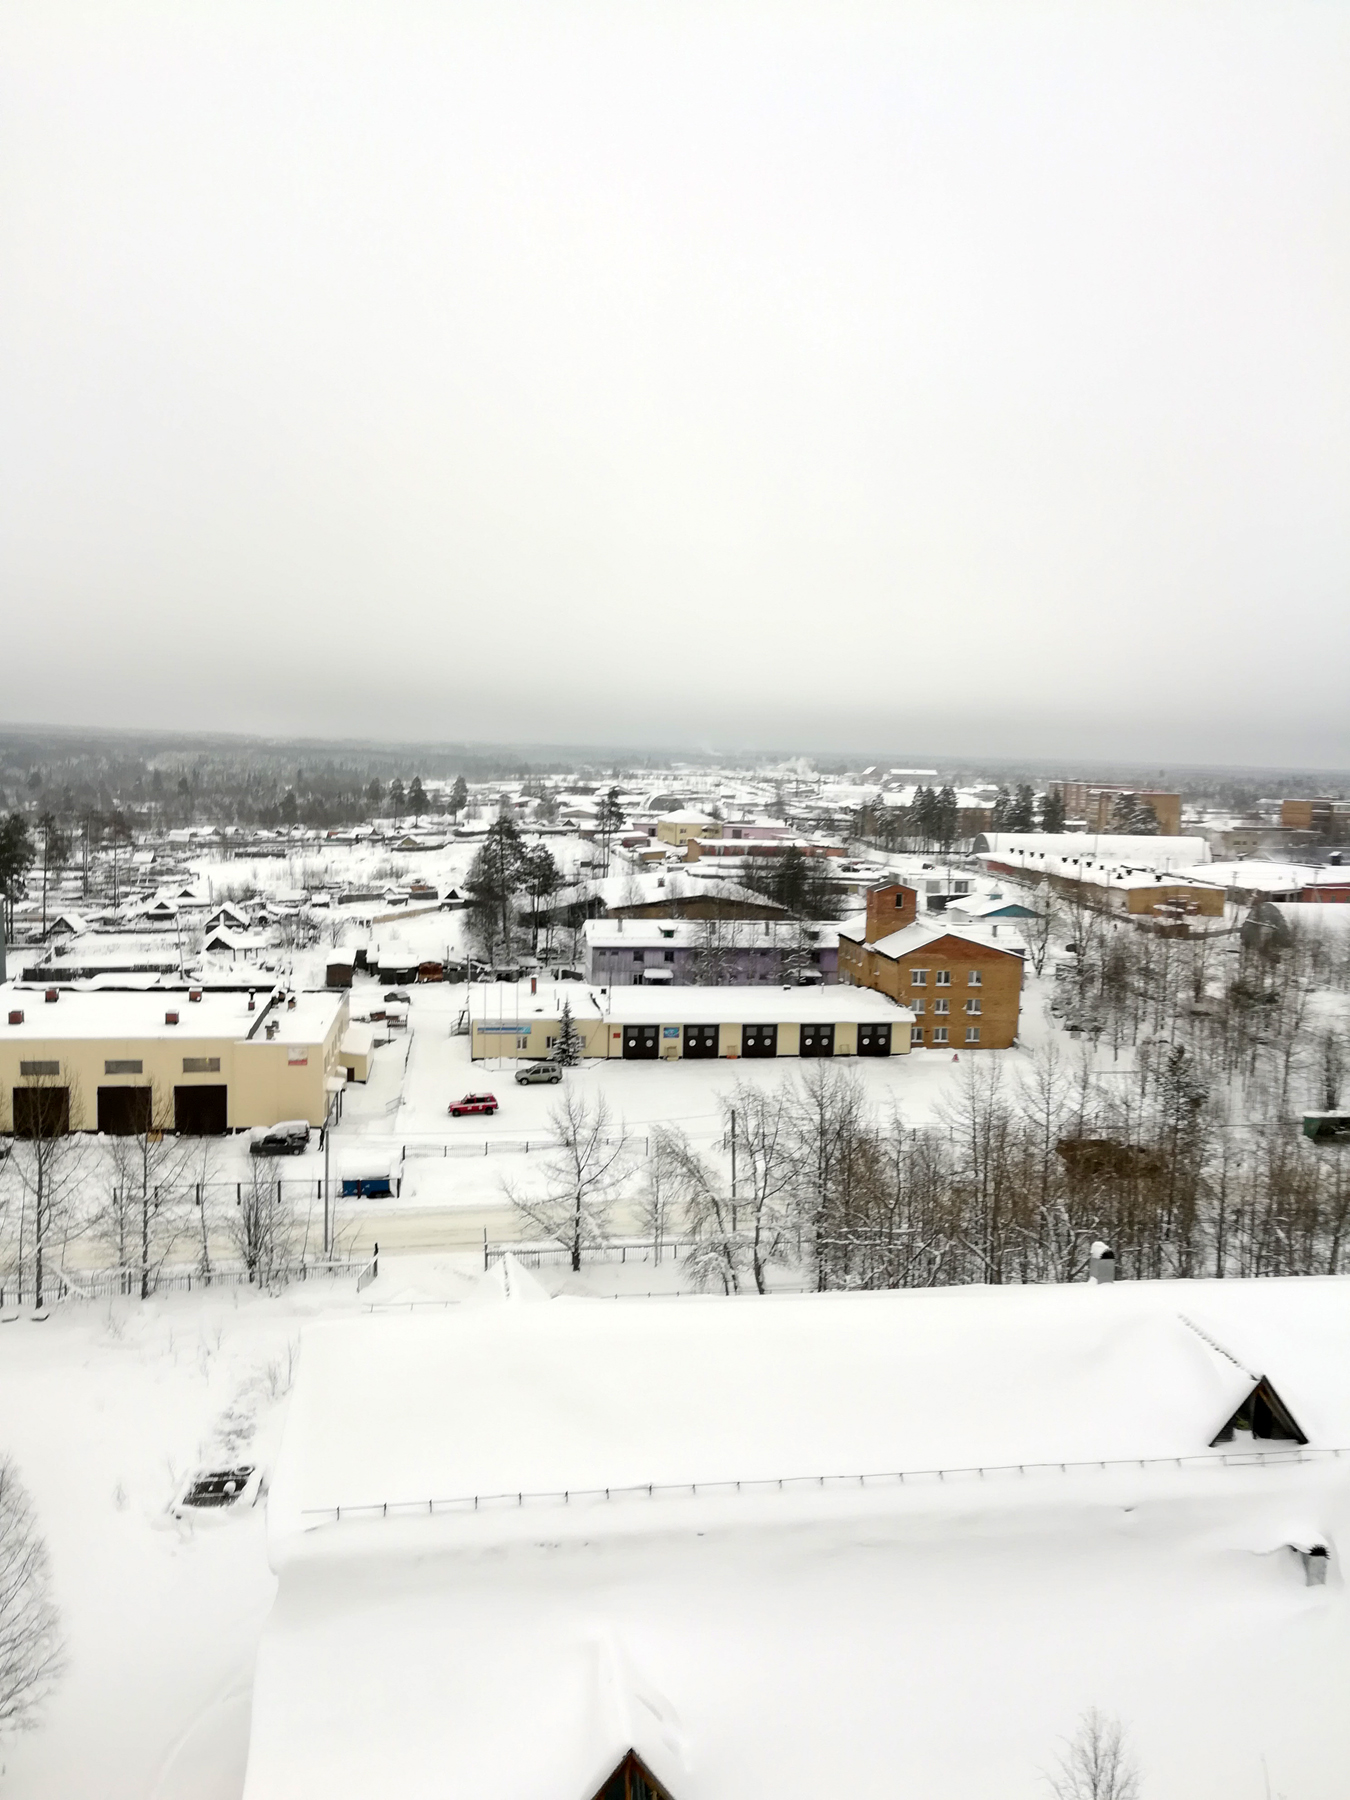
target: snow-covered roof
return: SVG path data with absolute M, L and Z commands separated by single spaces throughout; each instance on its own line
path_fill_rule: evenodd
M 0 1023 L 0 1045 L 13 1041 L 57 1042 L 63 1038 L 132 1040 L 154 1038 L 244 1039 L 253 1029 L 262 1041 L 262 1000 L 250 1013 L 247 994 L 204 989 L 200 1001 L 190 1001 L 188 986 L 177 989 L 159 987 L 143 992 L 61 986 L 55 1004 L 44 1001 L 45 986 L 10 982 L 0 986 L 0 1020 L 7 1020 L 10 1010 L 23 1011 L 22 1023 Z M 325 1038 L 345 1000 L 341 994 L 318 991 L 298 992 L 293 1011 L 283 1002 L 267 1012 L 267 1022 L 278 1026 L 273 1042 L 310 1043 Z M 166 1024 L 166 1011 L 178 1013 L 177 1025 Z
M 1016 895 L 979 893 L 955 896 L 945 908 L 946 915 L 956 920 L 980 921 L 1005 916 L 1011 917 L 1034 916 L 1035 908 L 1027 904 L 1027 900 Z
M 484 983 L 470 988 L 471 1023 L 488 1025 L 558 1018 L 565 1002 L 578 1022 L 605 1018 L 617 1023 L 681 1024 L 710 1023 L 842 1023 L 852 1021 L 901 1025 L 913 1022 L 913 1013 L 873 990 L 841 985 L 820 988 L 788 985 L 677 986 L 657 997 L 639 985 L 603 987 L 572 982 L 553 984 L 540 982 L 536 994 L 525 984 Z
M 381 1792 L 409 1800 L 587 1799 L 632 1747 L 677 1800 L 891 1794 L 898 1769 L 915 1791 L 961 1797 L 1005 1791 L 1007 1723 L 1038 1709 L 1010 1764 L 1032 1771 L 1085 1697 L 1161 1660 L 1160 1684 L 1176 1718 L 1178 1679 L 1250 1703 L 1254 1643 L 1297 1691 L 1326 1660 L 1325 1609 L 1314 1620 L 1298 1574 L 1270 1555 L 1293 1536 L 1320 1538 L 1337 1514 L 1323 1466 L 1230 1470 L 1210 1441 L 1264 1372 L 1317 1446 L 1350 1443 L 1350 1347 L 1342 1284 L 1250 1282 L 990 1288 L 669 1302 L 511 1299 L 308 1326 L 269 1499 L 268 1540 L 280 1591 L 258 1655 L 245 1800 L 350 1800 Z M 1224 1737 L 1183 1720 L 1197 1747 L 1186 1790 L 1199 1793 Z M 1033 1632 L 1036 1656 L 1010 1653 Z
M 676 1305 L 567 1300 L 527 1309 L 468 1309 L 439 1317 L 344 1320 L 309 1327 L 271 1500 L 270 1536 L 280 1551 L 321 1524 L 328 1510 L 523 1493 L 546 1495 L 613 1489 L 1108 1458 L 1193 1455 L 1204 1451 L 1262 1374 L 1269 1374 L 1297 1419 L 1305 1397 L 1260 1363 L 1260 1345 L 1226 1345 L 1227 1356 L 1175 1313 L 1137 1303 L 1125 1284 L 1105 1290 L 1083 1285 L 773 1297 L 744 1304 L 686 1296 Z
M 804 925 L 792 920 L 727 920 L 715 921 L 630 918 L 587 920 L 582 930 L 586 941 L 596 947 L 630 949 L 695 946 L 705 941 L 711 931 L 717 934 L 718 942 L 745 947 L 806 943 L 815 948 L 836 948 L 840 929 L 835 922 L 814 922 Z
M 988 832 L 977 838 L 977 853 L 1018 866 L 1031 866 L 1033 860 L 1088 858 L 1100 863 L 1131 864 L 1143 870 L 1166 871 L 1210 862 L 1210 847 L 1205 837 L 1173 837 L 1082 832 L 1074 833 L 1006 833 Z
M 944 939 L 960 944 L 974 944 L 986 949 L 1020 957 L 1025 953 L 1025 943 L 1012 923 L 1006 925 L 996 920 L 985 923 L 948 919 L 946 913 L 927 918 L 922 918 L 874 942 L 869 946 L 892 958 L 919 952 Z M 860 942 L 865 938 L 866 916 L 844 922 L 839 935 Z
M 601 878 L 595 885 L 595 893 L 608 909 L 683 899 L 715 897 L 753 903 L 768 908 L 775 904 L 763 895 L 720 874 L 703 876 L 696 865 L 678 864 L 666 871 L 634 870 Z
M 1254 858 L 1223 862 L 1213 862 L 1175 871 L 1177 875 L 1254 893 L 1271 894 L 1293 893 L 1305 887 L 1343 884 L 1350 880 L 1350 869 L 1325 868 Z

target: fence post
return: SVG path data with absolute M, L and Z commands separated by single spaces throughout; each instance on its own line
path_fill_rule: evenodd
M 488 1271 L 489 1264 L 488 1251 L 488 1235 L 487 1228 L 483 1227 L 483 1251 L 484 1273 Z

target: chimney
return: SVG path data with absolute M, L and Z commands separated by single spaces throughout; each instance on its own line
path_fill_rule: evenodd
M 9 1012 L 8 1017 L 8 1021 L 9 1025 L 14 1026 L 23 1024 L 25 1016 L 23 1010 L 16 1009 Z
M 57 1003 L 59 998 L 59 990 L 55 988 L 48 988 L 45 992 L 45 1003 L 52 1004 Z
M 165 1018 L 165 1024 L 169 1026 L 176 1026 L 179 1022 L 179 1015 L 178 1011 L 166 1011 Z
M 199 1003 L 202 998 L 202 990 L 191 990 L 188 997 L 190 1003 Z
M 531 995 L 533 996 L 537 994 L 537 977 L 533 976 L 531 978 Z
M 1096 1284 L 1107 1284 L 1115 1281 L 1116 1263 L 1113 1249 L 1103 1241 L 1097 1240 L 1091 1245 L 1088 1273 L 1089 1282 Z
M 865 939 L 869 943 L 874 943 L 916 921 L 917 890 L 902 884 L 896 884 L 887 887 L 869 890 L 867 897 Z
M 1325 1585 L 1329 1560 L 1327 1547 L 1320 1545 L 1315 1545 L 1305 1551 L 1300 1549 L 1298 1553 L 1303 1567 L 1306 1586 Z

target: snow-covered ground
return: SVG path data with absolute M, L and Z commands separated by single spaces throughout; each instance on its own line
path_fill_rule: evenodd
M 1092 1703 L 1124 1715 L 1144 1766 L 1146 1800 L 1340 1800 L 1350 1748 L 1342 1697 L 1350 1666 L 1350 1624 L 1339 1558 L 1350 1532 L 1344 1460 L 1273 1471 L 1142 1472 L 1134 1479 L 1084 1472 L 997 1483 L 928 1484 L 885 1513 L 849 1502 L 788 1581 L 782 1541 L 748 1501 L 741 1520 L 709 1519 L 710 1537 L 673 1548 L 656 1575 L 617 1545 L 607 1555 L 597 1604 L 662 1692 L 689 1678 L 677 1698 L 689 1719 L 738 1686 L 737 1660 L 750 1644 L 763 1660 L 754 1687 L 808 1711 L 822 1671 L 808 1643 L 845 1645 L 860 1618 L 889 1646 L 854 1692 L 830 1692 L 836 1728 L 855 1743 L 876 1709 L 903 1728 L 907 1756 L 855 1792 L 1033 1800 L 1057 1738 Z M 315 1283 L 270 1297 L 236 1290 L 62 1310 L 0 1327 L 0 1441 L 14 1455 L 46 1531 L 69 1643 L 69 1671 L 38 1732 L 5 1749 L 0 1793 L 21 1800 L 234 1800 L 242 1793 L 255 1656 L 277 1586 L 268 1565 L 264 1507 L 188 1525 L 167 1510 L 186 1473 L 206 1463 L 253 1460 L 271 1477 L 305 1327 L 324 1318 L 419 1317 L 498 1297 L 470 1259 L 387 1258 L 373 1287 Z M 1269 1373 L 1318 1446 L 1346 1448 L 1347 1281 L 1143 1284 L 1100 1297 L 1142 1317 L 1186 1315 Z M 567 1633 L 573 1581 L 557 1549 L 486 1555 L 452 1580 L 392 1580 L 406 1624 L 425 1644 L 450 1593 L 473 1629 L 434 1652 L 455 1659 L 470 1643 L 481 1678 L 461 1667 L 456 1691 L 503 1694 L 518 1713 L 529 1657 L 511 1633 L 527 1617 Z M 1055 1291 L 975 1289 L 898 1298 L 935 1316 L 934 1345 L 960 1345 L 962 1316 L 1052 1307 Z M 675 1284 L 674 1266 L 595 1264 L 579 1283 L 553 1267 L 537 1277 L 548 1290 L 638 1293 Z M 982 1338 L 974 1347 L 991 1392 L 978 1405 L 1002 1457 L 1017 1419 L 1037 1413 L 1024 1389 L 1005 1413 L 994 1400 L 1004 1373 Z M 1332 1543 L 1329 1585 L 1309 1590 L 1285 1541 L 1312 1533 Z M 1062 1424 L 1064 1444 L 1108 1444 L 1128 1435 L 1079 1410 Z M 1148 1417 L 1152 1362 L 1141 1358 L 1139 1393 L 1110 1388 L 1124 1419 Z M 730 1742 L 684 1746 L 694 1763 L 741 1766 Z M 391 1644 L 371 1638 L 360 1651 L 374 1693 Z M 341 1650 L 305 1640 L 336 1685 L 353 1642 Z M 540 1695 L 535 1720 L 554 1719 L 556 1696 Z M 879 1414 L 888 1455 L 904 1447 Z M 1023 1382 L 1036 1357 L 1023 1346 L 1016 1358 Z M 754 1309 L 755 1300 L 686 1304 Z M 542 1370 L 541 1404 L 558 1392 Z

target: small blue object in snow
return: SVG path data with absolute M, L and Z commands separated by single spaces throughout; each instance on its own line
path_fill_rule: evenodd
M 392 1192 L 390 1175 L 344 1176 L 341 1191 L 343 1197 L 379 1196 L 389 1196 Z

